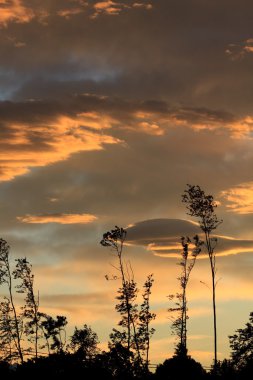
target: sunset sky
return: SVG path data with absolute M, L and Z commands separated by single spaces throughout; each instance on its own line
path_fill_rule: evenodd
M 0 236 L 10 243 L 12 258 L 26 256 L 33 265 L 36 289 L 40 290 L 41 310 L 53 315 L 67 315 L 69 322 L 69 333 L 86 322 L 98 333 L 102 348 L 106 348 L 109 334 L 119 319 L 114 307 L 119 281 L 106 281 L 105 276 L 115 274 L 116 259 L 112 252 L 99 244 L 103 233 L 117 225 L 128 229 L 128 244 L 124 251 L 125 259 L 131 262 L 140 291 L 147 275 L 153 272 L 155 280 L 151 300 L 153 310 L 157 315 L 151 351 L 151 363 L 159 363 L 173 354 L 175 338 L 171 333 L 167 310 L 172 305 L 166 296 L 179 290 L 177 278 L 180 272 L 176 256 L 180 251 L 180 235 L 194 235 L 200 231 L 187 214 L 181 196 L 187 183 L 199 185 L 218 200 L 217 215 L 224 220 L 215 233 L 219 236 L 217 250 L 217 277 L 218 359 L 230 356 L 228 337 L 247 322 L 253 303 L 253 56 L 252 0 L 138 0 L 134 1 L 36 0 L 0 0 Z M 188 338 L 189 354 L 206 366 L 210 366 L 213 356 L 212 312 L 209 263 L 204 253 L 193 270 L 188 289 L 189 313 Z

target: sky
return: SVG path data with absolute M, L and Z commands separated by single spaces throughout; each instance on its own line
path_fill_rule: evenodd
M 12 259 L 25 256 L 32 263 L 35 276 L 35 288 L 40 290 L 40 309 L 53 315 L 59 314 L 68 316 L 70 331 L 87 323 L 98 333 L 102 348 L 106 348 L 109 334 L 120 318 L 114 309 L 119 281 L 106 281 L 105 275 L 114 275 L 117 261 L 113 253 L 99 244 L 103 234 L 117 225 L 128 229 L 124 258 L 131 262 L 140 291 L 148 274 L 155 273 L 151 304 L 157 316 L 153 324 L 156 331 L 152 339 L 151 363 L 159 363 L 174 353 L 175 337 L 171 333 L 168 309 L 171 305 L 167 296 L 179 290 L 177 278 L 181 270 L 177 264 L 181 235 L 194 235 L 199 231 L 196 221 L 187 214 L 180 197 L 188 183 L 200 186 L 217 201 L 217 216 L 224 221 L 217 229 L 217 297 L 218 359 L 230 356 L 228 336 L 244 326 L 252 310 L 253 226 L 253 75 L 253 36 L 252 21 L 253 3 L 249 0 L 133 0 L 121 1 L 49 0 L 0 0 L 0 236 L 10 244 Z M 197 261 L 189 282 L 188 295 L 189 314 L 188 331 L 189 354 L 206 366 L 210 366 L 213 356 L 212 312 L 209 263 L 204 253 Z

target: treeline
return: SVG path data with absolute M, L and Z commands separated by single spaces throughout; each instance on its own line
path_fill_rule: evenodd
M 207 195 L 199 186 L 188 185 L 181 199 L 186 204 L 189 215 L 198 218 L 201 235 L 180 237 L 182 248 L 179 263 L 181 270 L 179 279 L 179 291 L 168 297 L 174 304 L 168 310 L 172 331 L 176 337 L 174 355 L 151 372 L 150 359 L 150 348 L 155 330 L 151 325 L 156 316 L 152 311 L 150 301 L 154 279 L 153 274 L 148 275 L 142 287 L 142 300 L 138 305 L 137 296 L 140 292 L 134 277 L 134 271 L 130 262 L 122 256 L 128 231 L 117 226 L 104 234 L 100 243 L 114 252 L 117 260 L 113 277 L 106 276 L 107 280 L 117 280 L 121 283 L 117 291 L 115 308 L 120 317 L 117 327 L 113 328 L 109 338 L 107 352 L 98 349 L 98 335 L 85 323 L 80 329 L 76 327 L 71 337 L 66 336 L 67 317 L 59 315 L 55 317 L 43 312 L 40 307 L 40 297 L 34 288 L 34 277 L 31 264 L 24 258 L 17 259 L 13 269 L 10 262 L 10 248 L 5 240 L 0 239 L 0 284 L 4 295 L 0 303 L 0 373 L 5 379 L 29 375 L 43 377 L 48 376 L 56 378 L 79 375 L 87 379 L 95 378 L 107 380 L 123 380 L 144 379 L 170 380 L 185 378 L 192 380 L 211 379 L 231 380 L 236 379 L 253 380 L 253 313 L 250 314 L 250 318 L 245 328 L 237 330 L 235 334 L 229 337 L 231 350 L 230 360 L 217 361 L 216 297 L 216 265 L 215 248 L 218 241 L 211 235 L 221 222 L 215 214 L 216 205 L 211 195 Z M 187 325 L 188 315 L 187 288 L 191 273 L 198 257 L 201 252 L 208 255 L 211 270 L 212 290 L 214 345 L 214 359 L 211 370 L 207 373 L 188 353 L 187 342 Z

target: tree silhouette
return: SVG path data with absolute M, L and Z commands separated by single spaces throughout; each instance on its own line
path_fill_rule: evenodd
M 177 317 L 173 319 L 172 328 L 174 332 L 179 338 L 179 342 L 176 347 L 176 354 L 179 356 L 187 356 L 187 322 L 188 318 L 187 311 L 188 311 L 187 304 L 187 287 L 189 280 L 190 274 L 195 264 L 197 257 L 201 250 L 202 241 L 200 241 L 198 235 L 193 237 L 194 245 L 190 257 L 189 255 L 189 245 L 192 243 L 189 237 L 182 237 L 181 240 L 182 249 L 180 262 L 178 264 L 182 269 L 181 274 L 178 278 L 180 284 L 181 292 L 179 293 L 169 295 L 169 300 L 176 300 L 176 307 L 169 308 L 168 311 L 174 313 L 174 312 L 178 313 Z
M 33 283 L 34 285 L 34 276 L 32 273 L 32 265 L 28 262 L 26 258 L 21 258 L 16 260 L 17 264 L 15 269 L 13 273 L 14 278 L 21 280 L 21 284 L 17 285 L 18 293 L 25 293 L 25 305 L 23 308 L 23 314 L 25 319 L 27 320 L 25 324 L 25 332 L 31 342 L 34 342 L 35 356 L 36 360 L 38 357 L 39 325 L 40 316 L 39 311 L 39 296 L 35 297 Z
M 11 363 L 13 358 L 13 338 L 12 334 L 13 328 L 12 323 L 13 321 L 11 316 L 12 312 L 10 302 L 10 300 L 6 298 L 0 304 L 0 346 L 1 360 Z
M 140 366 L 142 366 L 142 358 L 141 358 L 137 327 L 138 315 L 136 300 L 138 290 L 137 285 L 133 277 L 133 272 L 130 264 L 125 264 L 122 257 L 124 244 L 127 232 L 125 229 L 114 226 L 116 228 L 103 234 L 103 238 L 100 243 L 103 246 L 111 248 L 116 254 L 118 258 L 118 267 L 116 268 L 120 274 L 121 284 L 122 284 L 118 291 L 118 296 L 115 298 L 119 301 L 116 305 L 116 309 L 121 315 L 121 319 L 118 325 L 127 330 L 120 333 L 117 329 L 113 329 L 113 332 L 110 336 L 113 344 L 124 344 L 124 340 L 127 339 L 127 349 L 135 348 L 137 356 L 137 361 Z
M 40 313 L 40 318 L 43 318 L 40 324 L 46 340 L 46 344 L 48 349 L 48 353 L 50 354 L 52 350 L 57 352 L 58 353 L 63 352 L 66 342 L 66 334 L 65 327 L 67 324 L 67 318 L 64 316 L 59 316 L 57 315 L 55 319 L 51 316 L 48 315 L 44 313 Z
M 143 298 L 143 302 L 141 305 L 141 309 L 139 313 L 139 319 L 138 338 L 141 349 L 143 353 L 146 372 L 148 372 L 149 360 L 150 340 L 156 329 L 150 327 L 151 321 L 155 319 L 156 315 L 150 311 L 150 300 L 151 290 L 154 280 L 152 274 L 147 277 L 143 287 L 144 289 L 142 296 Z
M 8 339 L 13 341 L 18 355 L 22 364 L 24 362 L 23 357 L 23 353 L 21 345 L 21 339 L 23 327 L 23 323 L 22 316 L 18 315 L 14 301 L 13 292 L 13 279 L 10 266 L 9 257 L 9 253 L 10 247 L 4 239 L 0 239 L 0 285 L 6 285 L 8 290 L 8 296 L 5 296 L 5 300 L 3 305 L 1 309 L 5 314 L 4 318 L 6 318 L 5 321 L 5 326 L 7 330 L 5 332 L 9 335 Z M 11 355 L 14 355 L 13 351 Z
M 209 259 L 211 269 L 212 285 L 212 293 L 213 315 L 214 337 L 214 369 L 217 364 L 217 334 L 216 311 L 216 287 L 217 283 L 216 278 L 216 260 L 215 249 L 217 242 L 217 238 L 212 238 L 212 233 L 223 221 L 218 219 L 214 211 L 217 206 L 214 200 L 212 195 L 206 195 L 204 191 L 198 186 L 188 184 L 187 188 L 182 196 L 183 203 L 185 203 L 188 210 L 188 215 L 196 217 L 198 219 L 199 225 L 204 234 L 205 240 L 205 244 L 207 251 Z
M 244 367 L 251 362 L 252 368 L 253 366 L 253 312 L 251 312 L 249 318 L 249 322 L 247 322 L 245 328 L 236 330 L 236 334 L 229 336 L 230 344 L 232 351 L 231 355 L 233 363 L 237 369 Z
M 96 333 L 92 331 L 92 329 L 85 324 L 82 329 L 75 328 L 74 332 L 70 339 L 70 342 L 69 347 L 74 353 L 78 357 L 83 360 L 90 360 L 95 357 L 95 355 L 99 353 L 98 346 L 98 337 Z

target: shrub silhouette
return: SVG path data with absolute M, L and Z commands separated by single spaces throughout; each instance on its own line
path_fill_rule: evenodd
M 156 380 L 177 380 L 181 379 L 194 380 L 201 380 L 205 378 L 205 372 L 203 368 L 200 363 L 196 362 L 195 360 L 188 356 L 180 356 L 176 355 L 171 358 L 166 360 L 165 360 L 163 364 L 158 365 L 156 372 Z

